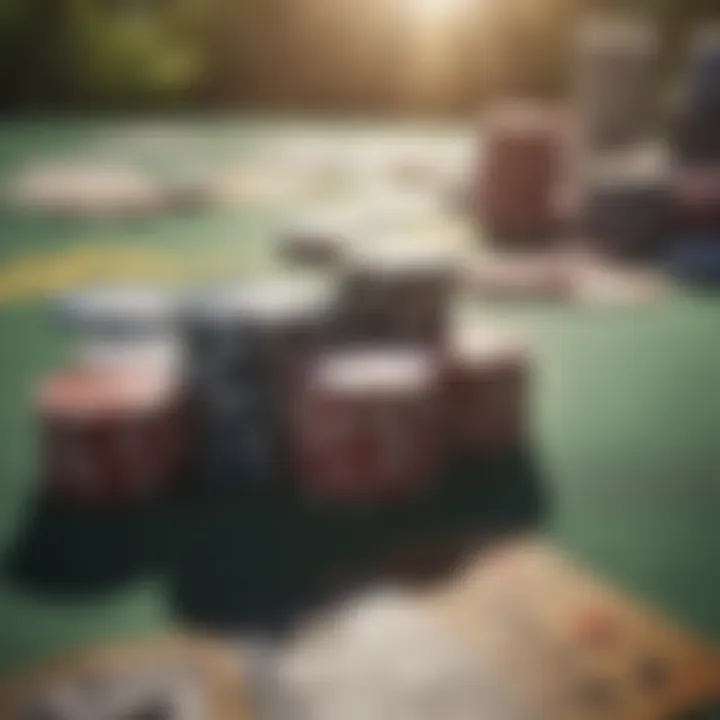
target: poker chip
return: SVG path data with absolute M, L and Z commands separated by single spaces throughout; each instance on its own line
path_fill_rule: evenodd
M 253 281 L 207 290 L 190 298 L 183 312 L 183 335 L 186 352 L 186 373 L 197 430 L 196 452 L 201 473 L 212 483 L 250 487 L 265 487 L 277 473 L 288 452 L 289 412 L 288 396 L 292 386 L 303 373 L 308 357 L 327 342 L 333 331 L 336 291 L 333 283 L 294 277 Z
M 50 493 L 90 502 L 112 502 L 138 499 L 163 492 L 175 484 L 183 464 L 185 427 L 182 398 L 177 377 L 164 368 L 141 365 L 121 367 L 72 367 L 54 374 L 40 385 L 36 402 L 36 412 L 40 423 L 42 479 Z
M 76 365 L 88 368 L 105 368 L 140 367 L 149 368 L 152 373 L 157 368 L 163 368 L 170 374 L 181 375 L 183 368 L 182 348 L 178 339 L 174 338 L 155 338 L 151 337 L 132 340 L 120 339 L 89 341 L 81 346 L 75 354 L 74 361 Z
M 284 277 L 254 280 L 216 287 L 200 292 L 189 298 L 184 309 L 184 318 L 190 322 L 224 325 L 231 328 L 234 322 L 242 324 L 249 322 L 268 323 L 273 326 L 282 326 L 313 315 L 318 309 L 324 310 L 332 302 L 333 288 L 331 284 L 301 276 L 282 276 Z
M 684 234 L 696 234 L 720 232 L 720 164 L 704 163 L 702 164 L 686 165 L 675 168 L 672 178 L 671 197 L 674 224 L 677 232 Z
M 91 338 L 131 338 L 166 335 L 173 333 L 177 310 L 177 300 L 173 293 L 142 286 L 109 285 L 84 288 L 61 296 L 53 302 L 53 314 L 61 327 L 77 334 Z
M 705 101 L 700 107 L 692 99 L 682 96 L 675 104 L 672 113 L 671 144 L 674 153 L 680 161 L 691 163 L 701 163 L 710 161 L 716 163 L 720 160 L 720 134 L 717 123 L 720 116 L 720 99 L 712 103 Z
M 497 328 L 478 326 L 455 329 L 443 351 L 442 367 L 443 399 L 443 425 L 448 446 L 455 452 L 481 452 L 518 447 L 525 438 L 528 407 L 529 355 L 523 343 L 510 332 Z
M 648 146 L 625 152 L 610 154 L 594 160 L 584 180 L 582 207 L 583 229 L 594 245 L 609 256 L 629 260 L 660 258 L 664 255 L 670 235 L 671 211 L 670 171 L 667 155 L 659 147 Z
M 610 15 L 590 17 L 579 26 L 575 39 L 573 70 L 573 103 L 584 145 L 592 150 L 605 150 L 630 147 L 649 138 L 655 111 L 656 82 L 659 54 L 657 31 L 647 22 L 637 18 Z
M 319 382 L 331 392 L 339 392 L 355 394 L 364 397 L 374 393 L 400 395 L 416 392 L 418 388 L 426 388 L 432 380 L 432 367 L 429 362 L 429 356 L 423 352 L 411 350 L 404 351 L 367 350 L 337 352 L 317 359 L 317 372 L 320 378 Z
M 60 163 L 52 165 L 33 165 L 21 170 L 6 189 L 6 198 L 11 206 L 23 210 L 46 214 L 105 219 L 109 218 L 152 214 L 165 210 L 165 196 L 161 186 L 131 167 L 111 167 L 103 165 Z
M 429 353 L 413 350 L 368 349 L 363 351 L 335 351 L 319 356 L 312 364 L 297 391 L 293 414 L 293 444 L 301 489 L 308 496 L 322 501 L 360 503 L 381 501 L 414 494 L 434 479 L 440 452 L 435 425 L 437 419 L 435 370 Z
M 500 247 L 545 245 L 558 230 L 555 195 L 561 172 L 563 118 L 558 113 L 546 108 L 522 103 L 511 103 L 496 108 L 490 113 L 483 127 L 484 141 L 479 157 L 474 184 L 473 198 L 474 214 L 480 226 L 493 244 Z
M 458 274 L 458 253 L 452 248 L 437 244 L 414 242 L 406 236 L 388 236 L 348 250 L 341 266 L 342 283 L 339 312 L 350 340 L 363 342 L 434 343 L 441 334 Z
M 709 24 L 700 28 L 695 29 L 691 42 L 690 57 L 690 64 L 696 77 L 700 80 L 704 80 L 716 87 L 720 88 L 720 82 L 717 74 L 720 70 L 720 26 L 716 24 Z
M 325 342 L 333 331 L 337 291 L 334 283 L 298 277 L 254 281 L 215 288 L 195 294 L 186 304 L 183 314 L 183 324 L 190 374 L 196 377 L 227 377 L 245 368 L 251 375 L 250 380 L 255 382 L 263 373 L 273 382 L 278 381 L 277 372 L 284 374 L 302 364 L 302 355 Z
M 710 235 L 698 235 L 678 239 L 673 245 L 668 254 L 667 266 L 672 274 L 680 280 L 702 284 L 715 284 L 720 282 L 720 236 Z
M 720 32 L 717 26 L 710 26 L 697 30 L 691 40 L 690 61 L 683 83 L 683 89 L 676 107 L 672 137 L 673 151 L 684 162 L 698 163 L 717 162 L 720 158 L 720 132 L 717 127 L 720 116 L 720 84 L 718 72 L 720 65 Z

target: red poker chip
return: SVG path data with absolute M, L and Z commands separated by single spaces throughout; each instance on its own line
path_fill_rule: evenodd
M 564 152 L 561 130 L 564 125 L 559 114 L 544 108 L 523 104 L 513 104 L 496 109 L 489 117 L 485 129 L 485 141 L 475 180 L 475 207 L 478 221 L 499 244 L 519 240 L 526 242 L 543 239 L 557 230 L 558 218 L 556 199 Z
M 693 231 L 716 230 L 720 227 L 720 165 L 705 165 L 677 169 L 672 180 L 671 193 L 673 211 L 678 230 L 686 234 Z
M 529 355 L 523 343 L 511 333 L 487 327 L 479 327 L 452 335 L 442 354 L 443 413 L 446 441 L 451 449 L 470 452 L 487 451 L 512 447 L 521 443 L 525 434 L 528 399 Z
M 36 408 L 41 424 L 41 441 L 43 476 L 49 491 L 82 500 L 110 502 L 153 495 L 173 483 L 183 461 L 185 424 L 180 391 L 174 375 L 152 367 L 97 367 L 79 366 L 64 370 L 44 381 L 39 389 Z
M 308 495 L 333 502 L 364 503 L 386 501 L 416 493 L 433 475 L 439 459 L 437 436 L 436 376 L 431 358 L 427 353 L 410 351 L 364 350 L 329 353 L 318 358 L 309 371 L 296 401 L 293 426 L 296 457 L 302 488 Z

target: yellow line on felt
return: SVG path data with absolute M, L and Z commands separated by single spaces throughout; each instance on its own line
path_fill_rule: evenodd
M 97 282 L 148 281 L 172 283 L 185 278 L 189 270 L 178 257 L 167 251 L 135 247 L 129 248 L 116 248 L 94 245 L 86 245 L 50 253 L 37 253 L 27 254 L 0 266 L 0 305 L 19 300 L 32 299 L 68 290 L 79 285 Z

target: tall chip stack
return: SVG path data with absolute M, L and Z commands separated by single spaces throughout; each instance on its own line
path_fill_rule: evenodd
M 562 177 L 565 148 L 565 125 L 561 114 L 551 109 L 520 102 L 511 102 L 491 110 L 484 126 L 484 143 L 479 155 L 471 201 L 474 216 L 483 234 L 491 244 L 498 248 L 534 250 L 543 249 L 557 240 L 559 225 L 558 193 Z
M 678 163 L 673 172 L 671 193 L 675 227 L 683 234 L 698 235 L 717 235 L 720 240 L 720 162 L 713 164 L 683 165 Z
M 407 539 L 409 515 L 429 497 L 442 480 L 443 452 L 437 373 L 432 353 L 420 349 L 386 346 L 334 349 L 317 357 L 303 382 L 296 386 L 293 417 L 293 479 L 304 529 L 298 540 L 305 548 L 305 586 L 310 595 L 343 592 L 362 581 L 379 556 Z
M 341 266 L 342 282 L 339 310 L 345 339 L 351 343 L 436 344 L 442 335 L 456 279 L 456 257 L 451 249 L 438 245 L 419 243 L 410 238 L 392 236 L 387 238 L 375 238 L 364 245 L 351 248 L 346 254 Z
M 697 32 L 692 41 L 690 63 L 676 115 L 672 147 L 676 165 L 673 176 L 672 193 L 675 238 L 669 254 L 669 265 L 675 275 L 690 282 L 720 283 L 720 27 L 710 27 Z
M 616 17 L 594 17 L 583 23 L 576 36 L 574 71 L 572 86 L 573 102 L 577 116 L 579 140 L 583 148 L 591 152 L 620 149 L 647 140 L 651 134 L 656 108 L 656 73 L 659 54 L 657 33 L 649 23 L 640 19 Z
M 109 504 L 139 500 L 158 495 L 172 487 L 181 476 L 187 444 L 184 401 L 177 375 L 167 366 L 127 365 L 121 368 L 77 366 L 58 372 L 43 383 L 38 394 L 36 410 L 40 422 L 42 479 L 51 495 L 84 502 Z
M 668 258 L 671 271 L 679 278 L 693 282 L 717 284 L 720 280 L 720 164 L 689 165 L 685 166 L 679 163 L 673 174 L 672 190 L 673 224 L 674 236 Z
M 664 257 L 671 232 L 671 176 L 669 159 L 662 148 L 647 146 L 608 154 L 596 158 L 586 171 L 581 191 L 581 224 L 584 235 L 593 247 L 616 259 L 632 261 L 654 260 Z
M 447 436 L 446 441 L 449 451 L 454 454 L 474 456 L 506 452 L 521 447 L 527 438 L 530 370 L 530 361 L 527 349 L 514 335 L 509 332 L 482 325 L 465 329 L 457 329 L 451 335 L 441 361 L 443 381 L 443 423 Z
M 690 64 L 683 82 L 683 88 L 679 98 L 673 136 L 673 148 L 678 159 L 685 163 L 716 163 L 720 161 L 720 27 L 711 27 L 698 31 L 693 39 L 690 55 Z
M 439 411 L 436 372 L 431 355 L 422 351 L 375 349 L 360 351 L 334 351 L 319 357 L 312 366 L 297 393 L 294 414 L 294 440 L 297 476 L 304 494 L 326 503 L 373 503 L 415 496 L 437 478 L 442 444 L 438 434 Z
M 194 414 L 198 471 L 203 481 L 210 484 L 249 488 L 266 486 L 280 475 L 282 462 L 288 455 L 284 450 L 287 434 L 288 404 L 287 395 L 296 375 L 301 375 L 307 357 L 328 338 L 333 329 L 335 293 L 331 285 L 297 278 L 261 281 L 233 287 L 219 288 L 197 296 L 190 302 L 183 322 L 186 347 L 187 380 Z

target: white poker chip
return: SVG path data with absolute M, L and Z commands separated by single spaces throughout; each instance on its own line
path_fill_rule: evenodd
M 165 194 L 161 185 L 134 168 L 85 163 L 57 163 L 45 165 L 31 165 L 21 170 L 5 188 L 5 198 L 7 203 L 18 209 L 54 215 L 106 218 L 116 216 L 143 215 L 165 210 Z
M 185 318 L 191 323 L 213 327 L 238 322 L 257 323 L 268 326 L 279 325 L 316 317 L 332 308 L 336 295 L 336 289 L 333 283 L 306 277 L 281 277 L 262 280 L 256 280 L 217 287 L 202 291 L 189 299 L 184 312 Z
M 91 339 L 85 343 L 81 343 L 76 354 L 77 363 L 82 366 L 101 369 L 106 368 L 147 367 L 166 371 L 168 375 L 176 375 L 181 372 L 183 364 L 183 352 L 179 342 L 176 338 L 157 337 L 150 337 L 134 340 L 116 340 L 112 339 L 102 340 Z
M 331 393 L 343 393 L 361 396 L 373 392 L 379 392 L 395 394 L 413 394 L 428 387 L 434 379 L 434 369 L 429 354 L 420 350 L 377 350 L 370 349 L 339 351 L 325 356 L 317 365 L 314 376 L 323 389 Z
M 456 249 L 439 243 L 418 242 L 411 234 L 379 234 L 374 241 L 348 250 L 344 262 L 347 272 L 373 273 L 379 276 L 422 277 L 440 277 L 452 280 L 457 276 L 460 256 Z
M 177 301 L 174 293 L 141 286 L 108 285 L 87 288 L 69 293 L 56 299 L 53 305 L 55 316 L 61 325 L 68 329 L 78 332 L 140 333 L 159 333 L 171 331 L 176 318 L 177 308 Z

